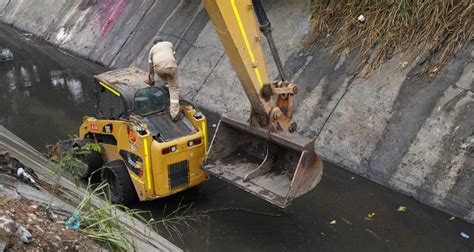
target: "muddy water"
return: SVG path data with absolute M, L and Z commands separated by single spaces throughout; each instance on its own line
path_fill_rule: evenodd
M 105 68 L 101 67 L 63 53 L 43 43 L 31 39 L 30 34 L 22 34 L 4 26 L 0 26 L 0 49 L 7 48 L 14 54 L 14 61 L 0 62 L 0 123 L 27 141 L 35 147 L 43 150 L 46 144 L 54 142 L 59 138 L 63 139 L 71 135 L 78 134 L 78 126 L 83 116 L 94 112 L 94 101 L 92 76 Z
M 164 207 L 174 209 L 180 204 L 188 205 L 193 204 L 196 210 L 205 211 L 208 218 L 201 220 L 200 224 L 193 224 L 193 230 L 181 229 L 182 238 L 175 234 L 170 235 L 163 230 L 163 235 L 184 249 L 191 251 L 470 251 L 474 251 L 474 226 L 457 219 L 449 220 L 449 216 L 402 195 L 326 163 L 323 180 L 317 188 L 296 201 L 286 210 L 282 211 L 251 195 L 216 179 L 212 179 L 199 187 L 174 196 L 152 202 L 138 203 L 131 207 L 149 210 L 157 219 L 162 216 Z M 94 112 L 94 103 L 92 75 L 105 70 L 98 66 L 66 54 L 4 26 L 0 25 L 0 48 L 9 48 L 15 56 L 15 61 L 0 63 L 0 123 L 37 148 L 43 149 L 45 145 L 75 134 L 83 116 Z M 470 240 L 460 238 L 460 231 L 472 235 Z M 210 132 L 217 118 L 211 114 Z M 406 212 L 397 212 L 398 206 L 406 206 Z M 374 218 L 367 218 L 368 213 L 375 213 Z M 335 224 L 330 224 L 335 219 Z

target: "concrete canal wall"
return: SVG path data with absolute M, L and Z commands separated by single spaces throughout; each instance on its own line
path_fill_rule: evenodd
M 301 44 L 309 29 L 310 15 L 309 0 L 268 0 L 264 2 L 274 27 L 274 35 L 288 74 L 301 86 L 302 92 L 297 96 L 295 116 L 302 134 L 315 139 L 315 149 L 324 159 L 393 189 L 412 196 L 425 203 L 474 223 L 474 42 L 462 47 L 436 77 L 417 76 L 420 65 L 416 63 L 403 68 L 404 55 L 395 55 L 379 69 L 377 73 L 368 78 L 355 71 L 357 64 L 354 53 L 335 58 L 330 52 L 331 44 L 322 44 L 310 50 L 302 48 Z M 221 113 L 226 112 L 235 117 L 245 118 L 249 110 L 249 105 L 200 0 L 84 0 L 80 1 L 56 0 L 0 0 L 0 20 L 81 56 L 114 68 L 133 65 L 145 68 L 147 52 L 155 35 L 159 34 L 177 45 L 177 57 L 180 63 L 180 80 L 184 96 L 211 110 Z M 270 72 L 274 78 L 277 70 L 271 65 Z

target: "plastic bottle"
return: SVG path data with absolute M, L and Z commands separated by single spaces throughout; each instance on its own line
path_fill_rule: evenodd
M 461 232 L 460 235 L 462 238 L 466 239 L 466 240 L 470 238 L 470 236 L 464 232 Z

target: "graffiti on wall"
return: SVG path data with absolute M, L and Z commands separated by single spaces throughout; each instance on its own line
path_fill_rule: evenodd
M 101 36 L 107 35 L 113 25 L 117 20 L 124 12 L 130 0 L 104 0 L 99 2 L 99 20 L 101 28 Z

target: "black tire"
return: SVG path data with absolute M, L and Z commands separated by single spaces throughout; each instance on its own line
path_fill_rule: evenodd
M 80 174 L 81 179 L 85 179 L 87 180 L 91 175 L 93 176 L 97 176 L 101 174 L 95 173 L 94 172 L 98 170 L 103 164 L 102 156 L 101 153 L 94 150 L 91 150 L 88 154 L 75 156 L 77 157 L 76 158 L 84 162 L 87 166 L 87 170 L 84 172 Z M 94 143 L 96 142 L 92 139 L 87 138 L 82 140 L 75 144 L 75 147 L 83 147 L 87 144 L 90 143 Z
M 137 201 L 137 194 L 134 187 L 127 169 L 122 160 L 117 160 L 110 162 L 106 163 L 101 169 L 101 181 L 109 185 L 111 201 L 115 204 L 125 204 L 132 203 Z

